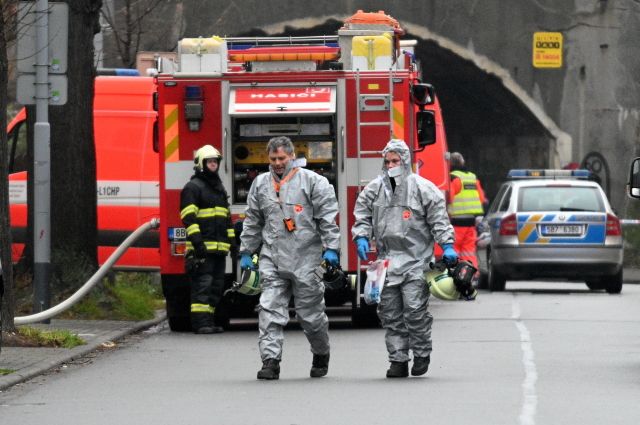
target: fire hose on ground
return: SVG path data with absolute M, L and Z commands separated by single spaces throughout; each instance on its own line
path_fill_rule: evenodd
M 133 243 L 149 230 L 158 228 L 160 223 L 159 219 L 155 218 L 139 227 L 124 240 L 92 277 L 69 298 L 57 305 L 48 309 L 32 315 L 18 317 L 14 318 L 15 325 L 24 325 L 38 322 L 49 319 L 59 314 L 73 306 L 93 288 L 96 284 L 100 282 L 115 263 Z M 635 225 L 640 224 L 640 220 L 628 219 L 621 219 L 621 225 Z
M 100 282 L 115 263 L 133 243 L 149 230 L 158 228 L 160 223 L 159 219 L 155 218 L 150 221 L 145 223 L 140 226 L 125 239 L 91 278 L 70 297 L 59 304 L 48 309 L 32 315 L 17 317 L 14 318 L 14 325 L 24 325 L 39 322 L 53 317 L 61 313 L 74 305 L 98 283 Z

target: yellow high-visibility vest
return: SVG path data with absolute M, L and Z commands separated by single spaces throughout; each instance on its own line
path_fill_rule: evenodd
M 452 203 L 448 207 L 449 215 L 452 217 L 471 216 L 483 215 L 483 209 L 479 193 L 477 187 L 477 178 L 475 174 L 471 172 L 467 172 L 457 170 L 450 173 L 459 178 L 462 185 L 462 190 L 454 196 Z

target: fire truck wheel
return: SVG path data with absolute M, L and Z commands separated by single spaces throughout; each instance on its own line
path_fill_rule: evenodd
M 214 315 L 214 321 L 217 326 L 222 326 L 225 330 L 229 329 L 230 321 L 230 309 L 224 299 L 220 303 L 216 308 Z
M 189 332 L 192 330 L 191 327 L 190 318 L 188 317 L 180 316 L 168 317 L 168 321 L 171 331 L 176 332 Z
M 377 305 L 368 305 L 361 302 L 360 308 L 356 308 L 355 305 L 352 308 L 352 322 L 353 326 L 358 328 L 373 327 L 380 327 L 380 322 L 376 311 Z
M 183 275 L 162 275 L 162 287 L 166 302 L 167 317 L 170 329 L 175 332 L 187 332 L 191 331 L 190 314 L 190 284 L 187 278 Z

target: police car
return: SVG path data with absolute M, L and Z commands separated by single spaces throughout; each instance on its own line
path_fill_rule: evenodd
M 590 174 L 589 170 L 510 170 L 507 181 L 501 186 L 483 221 L 490 233 L 490 239 L 486 251 L 486 272 L 479 287 L 487 286 L 492 291 L 503 291 L 507 280 L 546 278 L 577 280 L 584 281 L 590 290 L 605 290 L 609 293 L 621 293 L 623 282 L 622 270 L 623 252 L 623 242 L 620 221 L 613 211 L 604 192 L 596 182 L 589 180 Z

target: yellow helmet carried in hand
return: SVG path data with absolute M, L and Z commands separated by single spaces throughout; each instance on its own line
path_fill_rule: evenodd
M 241 271 L 240 278 L 240 282 L 234 282 L 232 289 L 233 290 L 242 294 L 251 296 L 260 294 L 261 290 L 260 275 L 258 269 L 258 255 L 254 254 L 252 257 L 253 269 L 245 269 Z
M 460 297 L 460 293 L 456 288 L 453 278 L 449 274 L 448 270 L 445 268 L 443 271 L 436 269 L 425 272 L 424 276 L 429 288 L 431 294 L 442 300 L 458 300 Z
M 242 271 L 241 278 L 240 286 L 237 288 L 237 292 L 250 296 L 257 295 L 261 293 L 261 287 L 259 274 L 259 270 L 253 270 L 247 269 Z
M 194 169 L 201 172 L 204 170 L 204 164 L 206 159 L 216 159 L 220 161 L 222 157 L 221 153 L 217 149 L 210 145 L 204 145 L 195 152 L 194 157 Z

